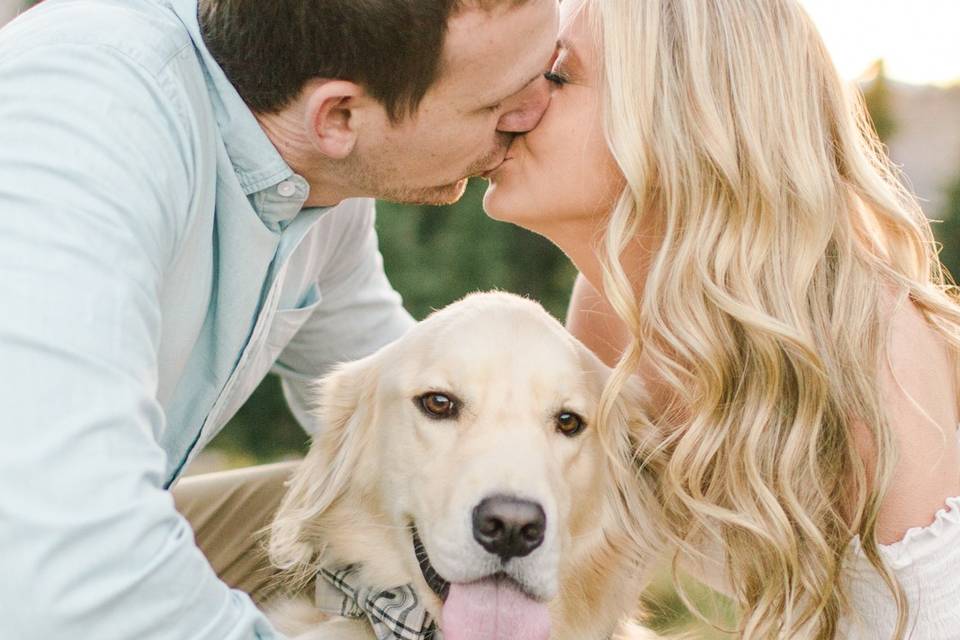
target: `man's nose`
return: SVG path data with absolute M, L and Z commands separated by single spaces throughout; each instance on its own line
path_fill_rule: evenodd
M 550 100 L 550 91 L 549 82 L 542 77 L 535 80 L 521 91 L 508 99 L 504 106 L 504 111 L 497 125 L 497 130 L 502 132 L 517 133 L 525 133 L 536 127 L 548 107 Z

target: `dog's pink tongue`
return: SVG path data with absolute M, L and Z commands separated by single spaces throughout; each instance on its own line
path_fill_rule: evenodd
M 547 606 L 528 597 L 508 581 L 500 579 L 489 579 L 467 584 L 452 583 L 442 610 L 442 629 L 444 640 L 548 640 L 550 631 L 550 620 Z

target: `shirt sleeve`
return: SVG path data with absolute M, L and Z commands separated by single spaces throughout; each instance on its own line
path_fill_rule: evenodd
M 391 286 L 384 272 L 375 225 L 375 205 L 373 199 L 355 199 L 343 203 L 323 220 L 316 236 L 316 243 L 311 249 L 324 257 L 319 267 L 316 281 L 321 301 L 278 358 L 272 370 L 282 377 L 284 394 L 294 416 L 308 432 L 315 430 L 314 421 L 307 416 L 311 384 L 335 364 L 364 357 L 401 336 L 415 323 L 403 306 L 401 297 Z
M 177 234 L 189 207 L 191 177 L 187 137 L 172 100 L 157 77 L 115 49 L 96 45 L 61 43 L 0 52 L 0 476 L 0 547 L 4 559 L 0 587 L 0 639 L 95 638 L 99 640 L 224 640 L 278 637 L 247 596 L 220 582 L 194 542 L 188 523 L 175 511 L 170 494 L 162 489 L 165 456 L 157 437 L 168 426 L 156 397 L 158 346 L 162 329 L 159 301 L 165 267 L 175 255 Z

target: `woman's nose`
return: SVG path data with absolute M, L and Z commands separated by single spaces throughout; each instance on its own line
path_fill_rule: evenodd
M 511 133 L 525 133 L 536 127 L 549 105 L 551 92 L 548 81 L 542 77 L 535 80 L 524 89 L 510 98 L 504 106 L 504 112 L 497 124 L 497 131 Z

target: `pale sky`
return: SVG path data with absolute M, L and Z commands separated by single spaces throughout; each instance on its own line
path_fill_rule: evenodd
M 930 83 L 947 84 L 960 82 L 960 0 L 799 0 L 812 16 L 832 53 L 840 72 L 849 79 L 857 78 L 877 58 L 885 59 L 887 73 L 896 80 L 918 84 Z M 0 14 L 18 4 L 20 0 L 0 0 Z M 5 16 L 0 15 L 1 25 Z
M 888 75 L 897 80 L 918 84 L 930 83 L 947 84 L 960 81 L 960 0 L 800 0 L 816 23 L 828 46 L 841 73 L 848 78 L 855 78 L 875 60 L 882 57 L 885 61 Z

